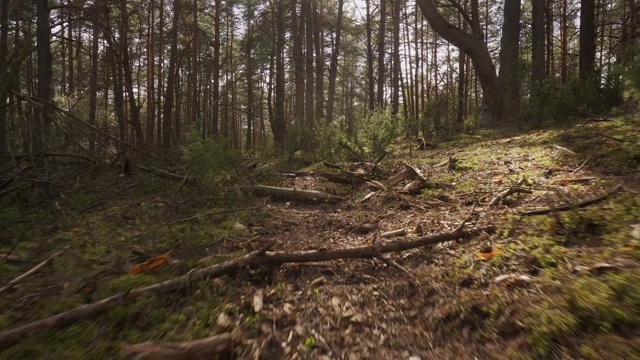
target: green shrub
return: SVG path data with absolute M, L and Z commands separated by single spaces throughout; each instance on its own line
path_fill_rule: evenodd
M 241 162 L 242 156 L 241 151 L 236 149 L 231 149 L 226 142 L 213 139 L 203 139 L 197 131 L 192 131 L 189 136 L 190 137 L 189 146 L 182 148 L 183 158 L 191 174 L 196 178 L 201 179 L 208 176 L 217 176 L 230 169 Z

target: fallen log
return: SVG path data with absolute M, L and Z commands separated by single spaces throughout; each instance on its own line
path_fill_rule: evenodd
M 622 189 L 623 185 L 622 183 L 616 186 L 611 190 L 603 195 L 593 198 L 581 201 L 576 203 L 568 204 L 556 207 L 552 207 L 522 212 L 518 213 L 522 216 L 542 215 L 555 212 L 561 212 L 573 210 L 585 207 L 594 204 L 598 203 L 605 200 L 611 196 L 615 194 Z
M 5 286 L 0 289 L 0 294 L 10 289 L 14 286 L 28 277 L 40 271 L 50 263 L 57 257 L 65 251 L 60 250 L 49 257 L 28 271 L 17 277 L 11 281 Z
M 286 188 L 262 185 L 255 185 L 250 187 L 257 195 L 266 196 L 272 196 L 276 198 L 288 200 L 311 202 L 324 202 L 334 204 L 346 199 L 340 196 L 330 194 L 325 192 L 313 190 L 301 190 Z
M 139 359 L 209 359 L 219 354 L 232 351 L 235 344 L 234 336 L 230 333 L 223 333 L 211 337 L 183 342 L 161 343 L 148 342 L 136 344 L 127 344 L 123 345 L 123 351 L 126 356 L 135 356 Z
M 281 265 L 287 263 L 317 262 L 342 259 L 365 258 L 378 257 L 380 253 L 397 252 L 435 244 L 448 241 L 471 238 L 483 233 L 494 233 L 496 229 L 493 225 L 465 230 L 457 229 L 451 232 L 424 236 L 414 240 L 392 242 L 375 248 L 368 246 L 352 248 L 328 250 L 314 250 L 291 253 L 283 252 L 268 252 L 275 242 L 268 243 L 261 249 L 231 260 L 202 269 L 193 271 L 176 278 L 152 285 L 123 292 L 90 304 L 86 304 L 53 316 L 0 332 L 0 349 L 6 348 L 27 337 L 32 335 L 41 330 L 64 327 L 86 319 L 92 318 L 112 309 L 134 300 L 176 290 L 206 279 L 222 276 L 236 272 L 245 267 L 253 267 L 265 265 Z

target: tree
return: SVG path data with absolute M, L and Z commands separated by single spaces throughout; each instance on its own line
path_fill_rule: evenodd
M 472 0 L 472 16 L 466 15 L 464 19 L 470 23 L 471 33 L 466 33 L 445 19 L 439 12 L 433 0 L 417 0 L 417 4 L 425 18 L 436 32 L 446 40 L 467 54 L 471 59 L 482 88 L 484 97 L 484 102 L 495 121 L 502 124 L 506 119 L 502 117 L 502 96 L 495 67 L 492 60 L 485 42 L 483 41 L 482 36 L 477 8 L 478 4 L 477 0 Z
M 0 154 L 6 153 L 8 149 L 7 142 L 7 103 L 9 86 L 8 75 L 8 44 L 9 10 L 9 0 L 1 0 L 0 5 Z
M 294 110 L 294 118 L 296 122 L 304 123 L 305 112 L 304 114 L 305 97 L 304 99 L 305 85 L 304 60 L 303 55 L 303 41 L 305 30 L 305 25 L 301 18 L 300 19 L 297 13 L 297 0 L 291 0 L 291 14 L 292 20 L 291 31 L 291 35 L 293 39 L 293 48 L 292 52 L 294 65 L 294 78 L 295 90 L 294 97 L 295 101 Z
M 313 129 L 315 119 L 314 98 L 314 36 L 314 18 L 311 6 L 311 0 L 302 0 L 302 6 L 301 13 L 305 23 L 305 41 L 306 45 L 305 58 L 305 107 L 306 113 L 305 118 L 305 122 L 307 129 Z
M 580 33 L 579 56 L 579 76 L 581 83 L 586 84 L 592 80 L 595 69 L 596 45 L 595 22 L 595 0 L 581 0 L 580 15 Z
M 37 44 L 36 50 L 37 58 L 37 77 L 38 81 L 37 90 L 37 96 L 41 102 L 35 112 L 33 132 L 33 153 L 40 155 L 41 152 L 46 151 L 45 145 L 49 134 L 52 120 L 51 110 L 48 104 L 52 101 L 53 95 L 52 78 L 53 74 L 52 64 L 51 41 L 50 8 L 47 0 L 37 0 L 36 36 Z
M 544 13 L 544 0 L 532 0 L 532 54 L 531 77 L 531 122 L 533 126 L 541 126 L 543 118 L 543 110 L 541 94 L 542 83 L 545 77 L 545 36 Z
M 338 59 L 340 48 L 342 26 L 343 8 L 344 0 L 338 0 L 338 15 L 336 25 L 336 34 L 332 54 L 329 73 L 329 83 L 327 103 L 326 123 L 331 123 L 333 120 L 333 114 L 335 99 L 336 84 L 338 64 Z
M 520 22 L 521 4 L 521 0 L 511 0 L 505 2 L 504 9 L 504 18 L 502 30 L 500 53 L 500 64 L 499 77 L 502 96 L 502 104 L 501 117 L 516 122 L 520 119 L 520 103 L 521 99 L 520 92 L 520 63 L 519 58 Z M 541 0 L 533 0 L 534 3 Z
M 274 36 L 275 68 L 275 85 L 274 116 L 271 125 L 274 139 L 274 143 L 279 152 L 285 150 L 286 131 L 285 95 L 285 62 L 283 57 L 284 53 L 286 33 L 285 24 L 285 11 L 283 2 L 276 1 L 275 4 L 275 32 Z
M 177 73 L 178 51 L 178 27 L 181 14 L 181 4 L 182 0 L 174 0 L 173 7 L 173 17 L 171 30 L 169 35 L 171 43 L 170 50 L 169 67 L 165 95 L 163 113 L 163 148 L 168 151 L 172 146 L 172 129 L 174 112 L 174 98 Z
M 393 29 L 393 60 L 392 83 L 392 108 L 391 112 L 393 116 L 397 115 L 399 109 L 400 95 L 401 67 L 400 58 L 400 8 L 402 5 L 400 0 L 393 1 L 393 13 L 392 17 Z
M 387 0 L 380 0 L 380 20 L 378 38 L 378 67 L 377 90 L 377 101 L 379 110 L 384 108 L 384 89 L 385 67 L 385 33 L 386 11 L 386 4 Z

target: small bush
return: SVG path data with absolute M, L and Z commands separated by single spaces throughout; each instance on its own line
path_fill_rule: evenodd
M 197 131 L 193 131 L 190 135 L 189 145 L 183 148 L 183 158 L 191 174 L 196 178 L 203 178 L 209 176 L 217 176 L 241 162 L 242 156 L 241 151 L 236 149 L 231 149 L 226 142 L 213 139 L 204 139 L 199 135 Z

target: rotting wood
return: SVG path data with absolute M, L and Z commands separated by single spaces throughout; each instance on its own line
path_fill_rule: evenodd
M 345 198 L 340 196 L 330 194 L 325 192 L 313 190 L 301 190 L 286 188 L 262 185 L 255 185 L 250 187 L 257 195 L 266 196 L 271 196 L 282 199 L 300 201 L 322 203 L 329 203 L 334 204 L 345 200 Z
M 412 171 L 410 168 L 404 167 L 406 168 L 402 171 L 394 175 L 393 175 L 387 179 L 386 184 L 390 186 L 394 186 L 398 184 L 412 175 Z
M 402 228 L 404 229 L 398 229 L 385 232 L 381 233 L 379 237 L 382 238 L 387 238 L 401 236 L 405 236 L 407 233 L 406 229 Z
M 598 203 L 605 200 L 615 194 L 623 188 L 623 183 L 620 183 L 611 190 L 604 194 L 600 196 L 575 203 L 559 206 L 522 212 L 518 213 L 522 216 L 542 215 L 556 212 L 561 212 L 573 210 L 581 208 Z
M 464 230 L 459 228 L 454 231 L 425 236 L 409 241 L 398 241 L 380 245 L 376 250 L 369 246 L 329 250 L 323 249 L 289 253 L 285 252 L 268 252 L 275 242 L 269 242 L 259 250 L 252 252 L 240 257 L 202 269 L 192 271 L 182 276 L 159 283 L 123 292 L 90 304 L 86 304 L 56 315 L 0 332 L 0 350 L 8 347 L 42 330 L 67 326 L 83 320 L 91 318 L 129 302 L 144 297 L 148 297 L 162 293 L 174 291 L 196 282 L 237 272 L 243 268 L 267 265 L 275 266 L 290 263 L 318 262 L 342 259 L 369 258 L 377 257 L 379 253 L 397 252 L 436 244 L 444 242 L 471 238 L 484 233 L 494 233 L 497 229 L 492 225 Z
M 38 272 L 50 263 L 57 257 L 65 251 L 60 250 L 49 257 L 37 265 L 32 268 L 28 271 L 17 277 L 11 281 L 5 286 L 0 289 L 0 294 L 10 289 L 23 280 L 32 275 Z
M 239 339 L 234 339 L 234 335 L 230 333 L 223 333 L 206 338 L 182 342 L 161 343 L 147 342 L 136 344 L 123 344 L 123 351 L 126 356 L 135 356 L 139 359 L 207 359 L 223 353 L 232 351 Z

